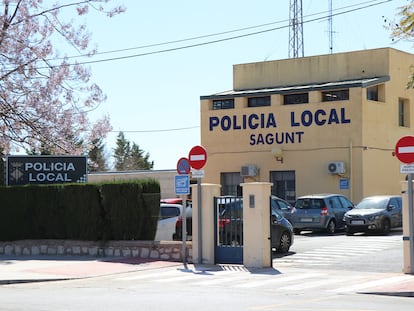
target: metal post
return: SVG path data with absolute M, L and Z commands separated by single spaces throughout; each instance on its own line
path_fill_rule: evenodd
M 182 255 L 183 263 L 186 264 L 187 260 L 186 252 L 186 248 L 187 232 L 186 233 L 187 228 L 187 224 L 186 205 L 186 201 L 185 196 L 181 196 L 182 200 Z
M 202 219 L 201 215 L 202 211 L 201 206 L 201 178 L 197 178 L 197 197 L 198 217 L 198 263 L 201 264 L 202 264 Z
M 408 201 L 409 229 L 409 236 L 410 258 L 410 273 L 414 275 L 414 227 L 413 206 L 413 189 L 412 182 L 413 174 L 409 172 L 408 177 Z

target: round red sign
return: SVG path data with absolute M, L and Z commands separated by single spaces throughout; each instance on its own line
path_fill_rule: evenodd
M 188 158 L 191 166 L 191 167 L 197 170 L 203 168 L 206 163 L 207 159 L 207 153 L 205 148 L 201 146 L 195 146 L 190 150 Z
M 395 149 L 395 154 L 398 159 L 402 162 L 407 164 L 414 163 L 414 136 L 405 136 L 401 138 L 400 138 L 397 143 Z

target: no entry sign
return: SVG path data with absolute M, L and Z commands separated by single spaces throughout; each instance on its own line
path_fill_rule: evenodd
M 400 138 L 397 143 L 395 149 L 395 154 L 398 159 L 402 162 L 407 164 L 414 163 L 414 136 L 405 136 L 401 138 Z
M 207 153 L 205 148 L 201 146 L 195 146 L 190 150 L 188 158 L 192 168 L 198 170 L 202 168 L 203 168 L 206 163 L 207 159 Z

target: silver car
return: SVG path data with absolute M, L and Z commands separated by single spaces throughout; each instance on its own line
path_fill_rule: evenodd
M 346 234 L 351 235 L 357 232 L 363 232 L 376 231 L 387 235 L 392 228 L 397 228 L 402 226 L 402 198 L 398 195 L 379 195 L 365 198 L 360 202 L 356 206 L 353 210 L 347 212 L 344 216 Z

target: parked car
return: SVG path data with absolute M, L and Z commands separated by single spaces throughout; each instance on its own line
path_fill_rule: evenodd
M 157 225 L 157 229 L 156 234 L 154 240 L 158 241 L 161 240 L 182 240 L 182 215 L 183 209 L 182 204 L 174 203 L 164 203 L 167 202 L 178 202 L 182 203 L 182 200 L 169 199 L 161 200 L 160 207 L 159 219 Z M 192 214 L 191 201 L 187 201 L 186 212 L 187 217 L 186 221 L 187 231 L 187 240 L 191 240 L 192 230 Z
M 358 203 L 354 209 L 345 213 L 344 218 L 346 234 L 351 235 L 357 232 L 365 232 L 374 231 L 381 232 L 384 234 L 388 234 L 391 228 L 395 228 L 402 227 L 402 199 L 400 195 L 378 195 L 365 198 Z
M 349 199 L 342 195 L 338 194 L 311 194 L 313 195 L 308 195 L 297 198 L 291 218 L 295 234 L 299 234 L 304 230 L 324 230 L 332 234 L 338 229 L 345 229 L 345 223 L 343 219 L 345 213 L 354 207 L 354 205 Z
M 192 240 L 192 205 L 191 201 L 187 201 L 186 210 L 186 216 L 187 214 L 186 223 L 186 229 L 187 227 L 186 236 L 186 240 Z M 173 237 L 173 240 L 182 241 L 182 229 L 183 223 L 182 210 L 182 206 L 183 205 L 179 204 L 180 208 L 180 215 L 177 220 Z
M 272 249 L 279 253 L 287 253 L 294 241 L 294 233 L 292 224 L 276 210 L 272 209 L 272 213 L 271 240 Z
M 276 196 L 272 195 L 271 198 L 271 203 L 272 209 L 274 209 L 278 211 L 279 213 L 280 214 L 289 221 L 291 222 L 291 215 L 294 209 L 292 205 L 286 201 Z
M 168 240 L 173 240 L 173 237 L 176 231 L 176 224 L 181 214 L 181 210 L 182 206 L 178 204 L 161 203 L 160 206 L 159 218 L 157 224 L 157 229 L 156 234 L 154 239 L 155 241 Z
M 243 201 L 241 197 L 224 196 L 217 199 L 218 211 L 219 240 L 221 245 L 242 245 L 243 237 Z M 281 253 L 287 253 L 294 241 L 294 237 L 293 228 L 289 221 L 281 215 L 277 207 L 272 204 L 270 224 L 271 222 L 271 246 L 274 251 Z

